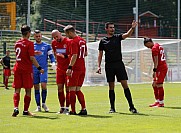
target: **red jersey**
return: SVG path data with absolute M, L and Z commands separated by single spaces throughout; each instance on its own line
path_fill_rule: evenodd
M 73 67 L 73 70 L 84 71 L 85 71 L 85 59 L 84 61 L 85 55 L 87 51 L 86 41 L 82 38 L 78 36 L 76 36 L 72 41 L 70 47 L 70 54 L 71 56 L 69 57 L 72 57 L 73 54 L 77 54 L 77 59 Z
M 52 41 L 52 48 L 54 52 L 55 53 L 59 53 L 65 55 L 69 55 L 69 47 L 71 40 L 67 38 L 64 38 L 63 41 L 59 42 L 58 42 L 55 40 Z M 67 70 L 69 64 L 69 60 L 68 58 L 64 58 L 57 56 L 56 55 L 57 63 L 57 69 L 60 69 Z
M 157 70 L 162 70 L 160 69 L 164 70 L 162 69 L 167 69 L 166 58 L 165 56 L 163 47 L 161 46 L 157 43 L 156 42 L 152 48 L 152 59 L 154 59 L 154 56 L 158 56 L 158 63 Z
M 29 39 L 24 39 L 22 38 L 16 42 L 15 45 L 16 58 L 16 62 L 14 66 L 14 70 L 27 71 L 32 72 L 33 68 L 32 70 L 32 61 L 30 60 L 30 56 L 34 56 L 34 43 L 28 40 Z

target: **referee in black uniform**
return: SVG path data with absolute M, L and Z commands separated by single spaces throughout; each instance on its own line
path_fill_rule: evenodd
M 115 107 L 115 94 L 114 90 L 115 86 L 115 76 L 116 76 L 118 83 L 119 81 L 124 89 L 124 93 L 129 105 L 129 111 L 133 113 L 137 113 L 137 111 L 133 104 L 132 99 L 131 93 L 127 83 L 128 77 L 125 68 L 125 66 L 122 60 L 121 45 L 121 40 L 123 40 L 127 38 L 128 37 L 130 37 L 134 30 L 137 25 L 137 22 L 133 21 L 132 23 L 132 27 L 126 32 L 128 33 L 120 34 L 114 34 L 115 30 L 114 25 L 114 23 L 108 22 L 105 24 L 105 29 L 107 33 L 107 36 L 100 40 L 99 47 L 98 64 L 98 68 L 97 73 L 101 74 L 101 64 L 103 53 L 104 50 L 105 54 L 105 69 L 107 81 L 109 84 L 109 97 L 111 108 L 109 112 L 109 113 L 113 113 L 116 112 Z

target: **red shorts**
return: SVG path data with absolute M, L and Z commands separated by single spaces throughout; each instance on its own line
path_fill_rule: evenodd
M 66 84 L 66 78 L 67 74 L 66 76 L 66 70 L 63 70 L 57 69 L 56 78 L 56 83 L 59 84 Z
M 20 88 L 31 89 L 33 86 L 33 73 L 32 72 L 18 71 L 14 71 L 14 75 L 13 88 Z
M 156 79 L 157 77 L 156 82 L 158 84 L 163 84 L 164 80 L 166 76 L 167 72 L 168 69 L 164 69 L 166 70 L 163 70 L 156 72 Z
M 85 75 L 85 71 L 73 71 L 71 76 L 67 76 L 67 85 L 68 87 L 73 86 L 80 86 L 81 87 L 84 81 Z
M 9 69 L 3 69 L 3 72 L 4 76 L 11 76 L 11 70 Z

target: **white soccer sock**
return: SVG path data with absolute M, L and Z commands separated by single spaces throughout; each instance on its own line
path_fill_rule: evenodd
M 155 102 L 160 102 L 159 99 L 156 99 Z
M 161 104 L 164 104 L 164 100 L 158 102 Z

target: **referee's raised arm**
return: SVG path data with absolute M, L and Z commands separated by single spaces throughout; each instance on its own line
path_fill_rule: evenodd
M 125 39 L 126 39 L 126 38 L 131 36 L 135 28 L 138 24 L 138 22 L 137 22 L 134 20 L 133 20 L 131 28 L 125 33 L 122 35 L 122 38 Z

